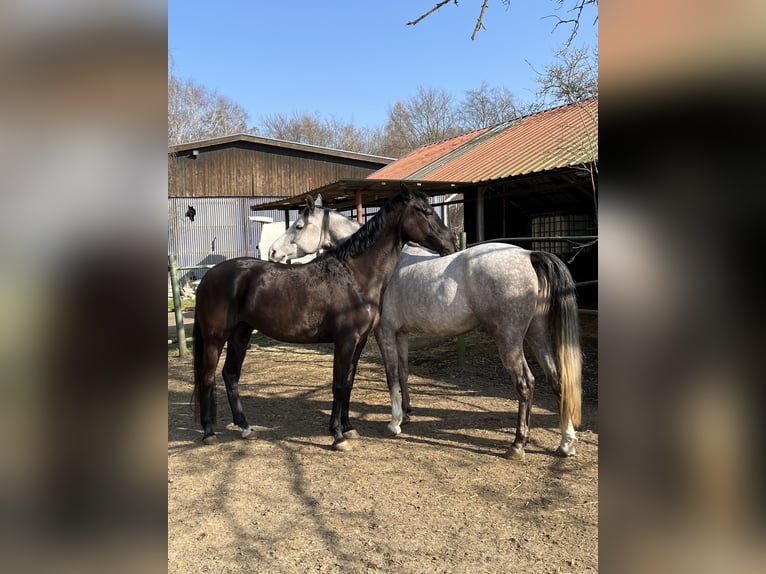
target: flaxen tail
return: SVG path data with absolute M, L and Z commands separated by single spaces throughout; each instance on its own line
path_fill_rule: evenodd
M 562 421 L 567 413 L 574 426 L 578 426 L 581 421 L 581 397 L 582 357 L 580 344 L 579 323 L 575 283 L 566 265 L 557 256 L 541 251 L 533 251 L 530 257 L 539 280 L 539 300 L 547 305 L 549 328 L 553 338 L 554 348 L 561 385 L 560 415 Z

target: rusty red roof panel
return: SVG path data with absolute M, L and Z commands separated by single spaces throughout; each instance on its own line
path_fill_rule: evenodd
M 598 161 L 598 98 L 593 98 L 580 103 L 561 106 L 487 129 L 474 132 L 422 148 L 368 176 L 371 179 L 383 178 L 414 179 L 430 181 L 481 182 Z
M 484 128 L 479 130 L 436 143 L 424 146 L 416 150 L 383 168 L 369 175 L 366 179 L 407 179 L 410 175 L 440 159 L 461 146 L 487 132 L 489 128 Z

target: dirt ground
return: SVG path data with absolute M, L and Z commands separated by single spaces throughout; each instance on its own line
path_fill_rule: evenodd
M 526 355 L 537 381 L 532 418 L 531 440 L 523 462 L 502 457 L 514 439 L 517 399 L 491 340 L 481 330 L 468 334 L 466 365 L 458 366 L 456 338 L 411 338 L 410 360 L 413 419 L 396 439 L 384 435 L 391 414 L 383 367 L 376 342 L 371 337 L 360 361 L 351 402 L 351 417 L 362 436 L 348 453 L 333 452 L 327 430 L 331 405 L 332 346 L 284 345 L 255 334 L 245 362 L 240 388 L 245 412 L 257 433 L 256 440 L 242 440 L 233 426 L 222 380 L 218 375 L 218 446 L 202 445 L 201 430 L 190 407 L 191 359 L 169 358 L 168 407 L 168 571 L 172 573 L 214 572 L 302 573 L 307 572 L 350 573 L 380 572 L 519 573 L 598 572 L 598 422 L 596 337 L 584 336 L 583 424 L 578 431 L 577 455 L 566 460 L 552 455 L 560 440 L 555 398 L 530 354 Z

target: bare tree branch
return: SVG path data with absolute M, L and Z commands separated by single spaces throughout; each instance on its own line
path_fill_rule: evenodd
M 427 12 L 421 15 L 421 16 L 414 20 L 407 22 L 407 25 L 415 25 L 421 21 L 434 12 L 438 11 L 442 7 L 451 1 L 454 1 L 455 5 L 459 5 L 457 0 L 443 0 L 437 3 L 434 7 Z
M 556 16 L 550 16 L 558 19 L 558 23 L 554 27 L 554 31 L 560 24 L 572 24 L 572 30 L 564 46 L 569 47 L 579 31 L 581 16 L 586 6 L 593 5 L 598 6 L 598 0 L 550 0 L 557 4 L 559 8 L 563 7 L 565 3 L 574 2 L 574 6 L 568 11 L 575 12 L 575 16 L 570 19 L 563 19 Z M 479 31 L 486 28 L 483 24 L 483 19 L 490 0 L 483 0 L 479 15 L 470 40 L 474 40 Z M 450 2 L 450 0 L 439 0 L 435 6 L 414 20 L 407 22 L 407 25 L 415 25 Z M 501 0 L 504 5 L 510 7 L 510 0 Z M 452 0 L 457 7 L 459 0 Z
M 572 24 L 572 29 L 568 38 L 563 48 L 568 48 L 575 38 L 579 30 L 582 13 L 587 5 L 593 5 L 598 6 L 598 0 L 576 0 L 575 5 L 568 12 L 575 12 L 575 17 L 568 19 L 563 19 L 556 16 L 551 16 L 558 19 L 558 20 L 553 29 L 555 30 L 561 24 Z M 557 0 L 559 7 L 563 7 L 565 0 Z
M 474 40 L 476 35 L 480 29 L 484 29 L 483 22 L 482 24 L 485 11 L 488 5 L 488 0 L 484 0 L 482 7 L 473 32 L 471 36 L 471 40 Z

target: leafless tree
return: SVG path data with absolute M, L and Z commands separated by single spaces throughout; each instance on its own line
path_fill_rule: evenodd
M 262 118 L 257 129 L 260 134 L 268 137 L 346 150 L 398 158 L 419 147 L 461 134 L 467 131 L 498 124 L 518 116 L 519 110 L 510 91 L 504 87 L 490 87 L 485 81 L 478 89 L 466 91 L 464 99 L 458 102 L 452 95 L 443 90 L 419 87 L 416 94 L 406 99 L 398 101 L 389 109 L 389 116 L 384 128 L 360 128 L 332 117 L 325 119 L 316 113 L 273 114 Z
M 190 80 L 181 80 L 175 75 L 172 54 L 169 54 L 168 85 L 168 145 L 174 145 L 191 141 L 243 132 L 247 131 L 248 114 L 242 107 L 231 100 Z
M 557 51 L 554 62 L 545 67 L 545 73 L 538 73 L 537 81 L 538 85 L 537 101 L 543 106 L 551 107 L 551 105 L 576 103 L 598 95 L 598 79 L 597 52 L 592 52 L 588 47 L 578 48 L 569 47 Z
M 260 121 L 259 133 L 267 137 L 314 145 L 364 153 L 378 153 L 381 131 L 369 128 L 357 128 L 353 124 L 344 122 L 333 116 L 328 119 L 324 119 L 317 114 L 304 113 L 282 114 L 275 114 L 266 116 Z
M 520 115 L 519 110 L 509 89 L 505 87 L 490 87 L 484 81 L 478 89 L 466 91 L 464 98 L 457 108 L 457 119 L 465 132 L 499 124 L 514 119 Z
M 389 111 L 389 118 L 384 129 L 385 146 L 390 157 L 399 157 L 419 147 L 458 135 L 462 131 L 456 116 L 454 97 L 444 90 L 419 87 L 416 95 L 402 101 L 397 101 Z

